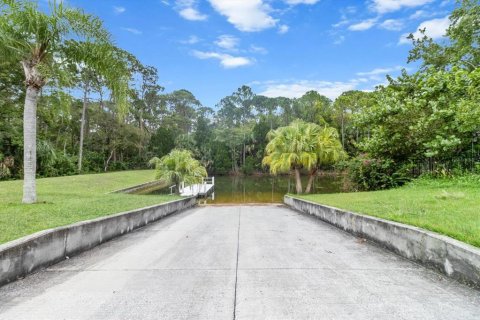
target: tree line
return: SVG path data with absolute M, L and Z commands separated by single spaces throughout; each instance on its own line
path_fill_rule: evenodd
M 145 168 L 153 157 L 161 158 L 174 149 L 188 150 L 212 174 L 247 174 L 268 172 L 263 160 L 270 139 L 269 134 L 298 120 L 319 126 L 336 129 L 341 145 L 348 156 L 334 168 L 348 171 L 357 189 L 378 189 L 399 185 L 422 171 L 417 168 L 426 164 L 443 164 L 435 168 L 442 172 L 478 168 L 480 124 L 479 90 L 480 82 L 479 26 L 480 12 L 478 1 L 461 0 L 450 16 L 451 23 L 445 41 L 435 42 L 426 35 L 418 39 L 412 38 L 413 47 L 407 62 L 420 62 L 420 68 L 411 74 L 405 71 L 397 78 L 388 77 L 388 84 L 377 88 L 372 92 L 346 91 L 333 101 L 315 91 L 306 92 L 301 98 L 269 97 L 255 94 L 249 86 L 242 86 L 212 107 L 205 106 L 187 89 L 166 92 L 159 82 L 157 68 L 143 64 L 133 55 L 115 46 L 100 19 L 61 3 L 52 5 L 48 12 L 41 12 L 34 2 L 0 0 L 0 179 L 43 177 L 115 170 Z M 327 163 L 319 169 L 331 169 L 333 164 Z

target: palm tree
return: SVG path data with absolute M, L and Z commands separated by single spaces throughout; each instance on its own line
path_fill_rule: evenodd
M 317 152 L 317 163 L 312 168 L 309 173 L 309 178 L 307 186 L 305 192 L 310 193 L 316 175 L 318 170 L 321 165 L 330 165 L 335 163 L 341 160 L 346 158 L 346 154 L 339 139 L 338 133 L 336 129 L 326 126 L 321 128 L 318 134 L 317 139 L 316 154 Z
M 286 173 L 294 170 L 296 183 L 296 192 L 299 194 L 303 192 L 300 171 L 304 169 L 310 170 L 317 165 L 318 159 L 317 147 L 318 145 L 318 136 L 321 128 L 318 125 L 304 122 L 300 120 L 296 120 L 288 126 L 279 128 L 269 132 L 268 136 L 269 142 L 266 147 L 266 155 L 263 160 L 263 164 L 269 166 L 271 174 Z
M 23 203 L 36 203 L 36 111 L 39 94 L 42 89 L 52 78 L 56 78 L 56 85 L 61 84 L 70 73 L 66 65 L 87 65 L 109 80 L 109 86 L 112 91 L 119 109 L 125 111 L 127 104 L 127 93 L 129 76 L 121 60 L 116 58 L 115 50 L 110 40 L 110 36 L 98 18 L 85 14 L 82 10 L 65 7 L 62 2 L 51 1 L 49 13 L 40 12 L 36 3 L 24 0 L 0 0 L 0 62 L 10 62 L 22 66 L 25 78 L 26 92 L 24 108 L 24 176 Z
M 176 190 L 177 194 L 180 194 L 180 186 L 182 182 L 188 184 L 200 183 L 204 177 L 207 177 L 207 170 L 201 165 L 199 161 L 193 158 L 191 152 L 187 150 L 182 150 L 174 149 L 167 155 L 160 159 L 156 157 L 150 160 L 149 164 L 154 164 L 156 169 L 156 178 L 176 185 Z

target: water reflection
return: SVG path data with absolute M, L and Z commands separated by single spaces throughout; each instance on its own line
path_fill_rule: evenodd
M 215 186 L 214 197 L 210 196 L 205 202 L 211 204 L 240 203 L 279 203 L 283 202 L 283 196 L 287 193 L 295 191 L 295 181 L 293 177 L 287 176 L 280 176 L 276 177 L 268 176 L 215 176 Z M 343 179 L 341 176 L 328 175 L 318 177 L 315 182 L 313 187 L 314 193 L 336 193 L 342 191 Z M 154 190 L 149 194 L 160 194 L 169 193 L 169 189 L 163 189 L 159 190 Z M 307 177 L 304 177 L 302 182 L 305 189 L 307 181 Z
M 268 176 L 256 177 L 246 176 L 248 177 L 236 176 L 215 177 L 215 186 L 214 199 L 208 199 L 206 203 L 279 203 L 283 202 L 283 197 L 286 193 L 293 192 L 295 187 L 295 182 L 293 177 L 285 176 L 274 177 Z M 337 176 L 323 176 L 317 178 L 314 185 L 314 193 L 332 193 L 341 192 L 342 182 L 342 178 Z M 305 187 L 308 178 L 304 177 L 303 183 Z

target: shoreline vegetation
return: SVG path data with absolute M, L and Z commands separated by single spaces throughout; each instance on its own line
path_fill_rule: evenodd
M 429 179 L 425 178 L 416 180 L 402 187 L 388 190 L 365 192 L 330 194 L 298 195 L 291 195 L 299 198 L 359 213 L 415 226 L 442 234 L 480 248 L 480 174 L 460 177 Z
M 62 226 L 81 221 L 87 220 L 170 201 L 181 198 L 176 196 L 162 195 L 147 196 L 118 193 L 109 193 L 109 192 L 131 186 L 149 182 L 154 180 L 154 170 L 140 170 L 136 171 L 125 171 L 108 173 L 37 179 L 39 202 L 33 205 L 21 204 L 22 190 L 22 180 L 0 182 L 0 244 L 46 229 Z

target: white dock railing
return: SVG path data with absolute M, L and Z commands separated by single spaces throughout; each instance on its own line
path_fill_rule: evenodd
M 208 178 L 203 178 L 201 183 L 189 185 L 187 187 L 184 182 L 181 183 L 180 188 L 180 194 L 183 196 L 192 196 L 207 195 L 213 188 L 215 184 L 215 177 L 206 177 Z

